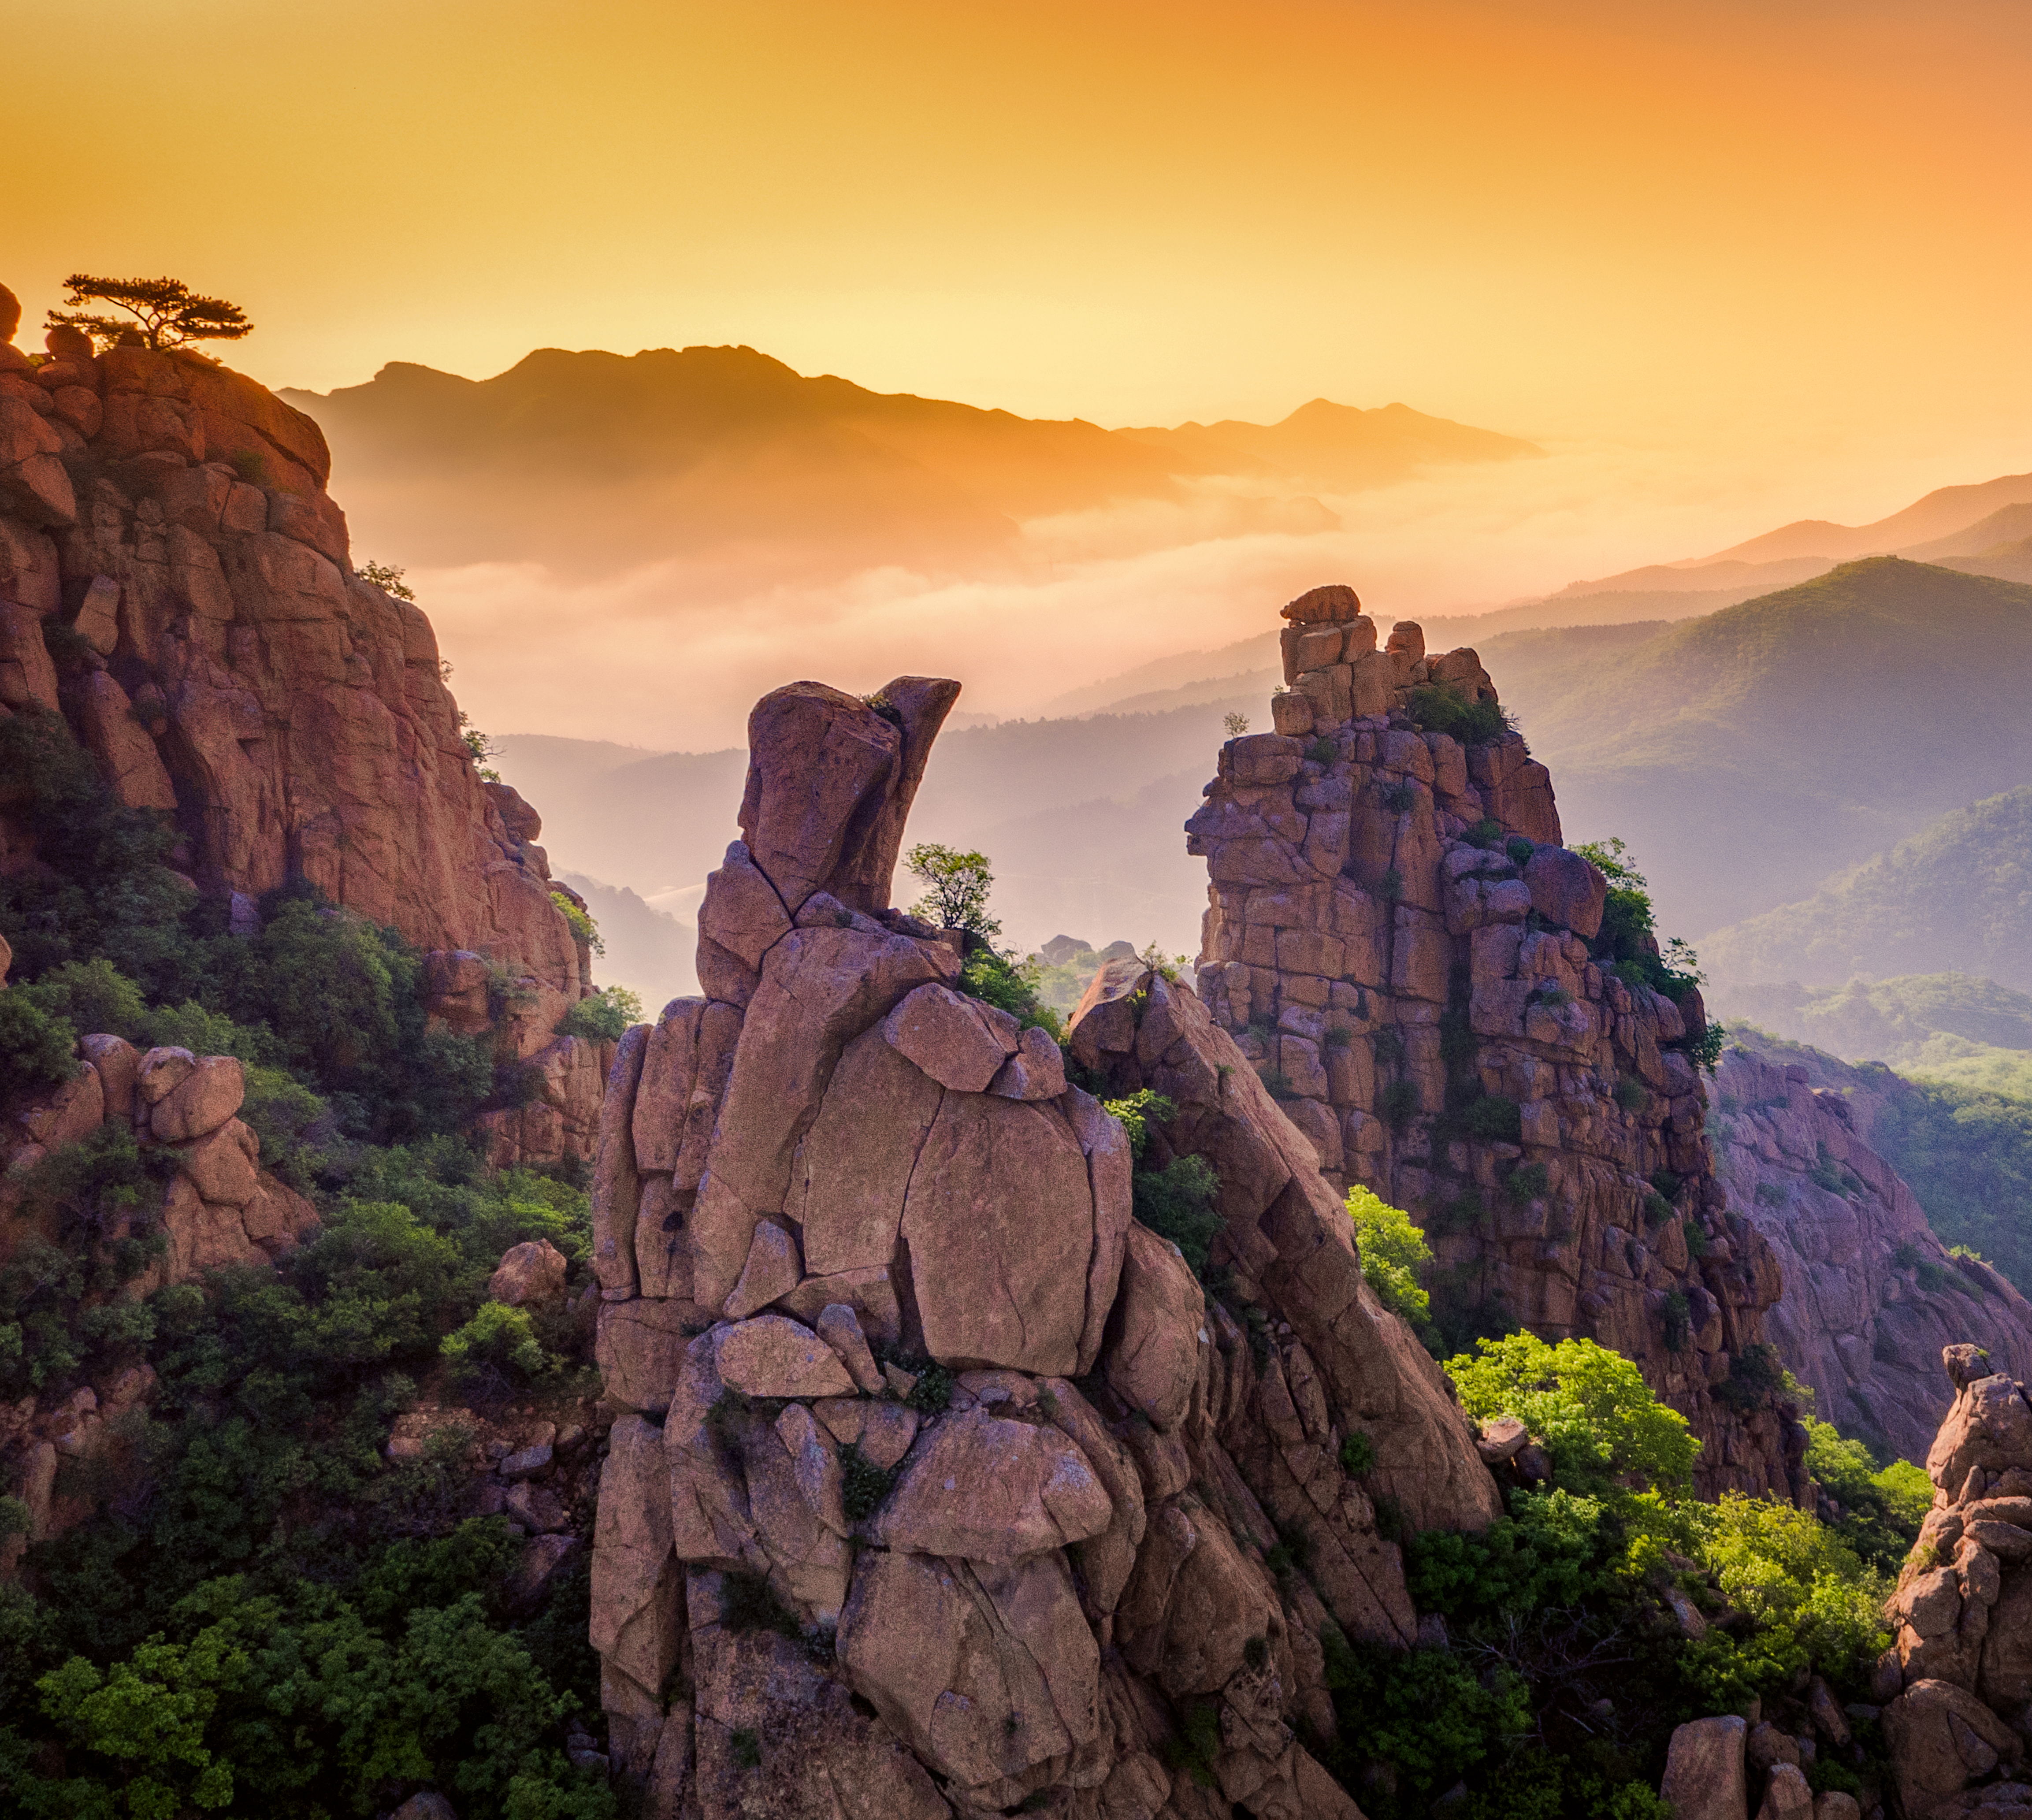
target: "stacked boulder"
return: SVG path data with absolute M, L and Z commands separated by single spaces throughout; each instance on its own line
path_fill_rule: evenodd
M 598 1352 L 615 1420 L 600 1489 L 591 1619 L 617 1770 L 642 1785 L 648 1813 L 887 1819 L 1027 1811 L 1120 1820 L 1222 1814 L 1354 1816 L 1354 1807 L 1298 1737 L 1335 1736 L 1320 1635 L 1328 1627 L 1402 1645 L 1417 1634 L 1398 1549 L 1380 1534 L 1375 1497 L 1396 1496 L 1423 1525 L 1485 1525 L 1497 1512 L 1494 1484 L 1429 1360 L 1366 1290 L 1342 1213 L 1305 1145 L 1186 988 L 1104 973 L 1078 1019 L 1079 1053 L 1171 1072 L 1222 1172 L 1222 1217 L 1255 1265 L 1265 1321 L 1253 1339 L 1206 1294 L 1176 1248 L 1133 1219 L 1131 1149 L 1121 1124 L 1067 1077 L 1057 1044 L 961 990 L 961 945 L 888 905 L 905 817 L 955 684 L 903 678 L 865 701 L 809 682 L 775 692 L 754 710 L 741 835 L 710 882 L 700 917 L 700 997 L 624 1037 L 610 1082 L 595 1173 L 595 1256 L 603 1290 Z M 1340 1448 L 1360 1429 L 1383 1461 L 1370 1492 L 1340 1468 Z M 1282 1536 L 1313 1544 L 1312 1577 L 1272 1570 Z
M 377 924 L 392 925 L 433 960 L 432 1010 L 456 1027 L 494 1027 L 501 1060 L 539 1067 L 543 1111 L 495 1119 L 486 1134 L 500 1162 L 590 1154 L 603 1071 L 596 1050 L 555 1051 L 558 1017 L 590 989 L 587 947 L 554 899 L 572 895 L 550 879 L 536 815 L 510 788 L 482 778 L 467 746 L 430 624 L 420 608 L 354 571 L 344 514 L 326 491 L 331 460 L 318 425 L 258 384 L 193 349 L 115 346 L 99 354 L 76 328 L 58 328 L 36 357 L 0 338 L 0 714 L 59 716 L 125 805 L 161 813 L 181 836 L 172 863 L 246 927 L 260 895 L 297 878 Z M 32 843 L 0 809 L 0 867 L 33 866 Z
M 1675 1002 L 1590 959 L 1606 900 L 1603 876 L 1563 844 L 1549 775 L 1496 716 L 1495 687 L 1473 650 L 1428 656 L 1418 626 L 1399 622 L 1383 648 L 1351 589 L 1317 589 L 1284 608 L 1287 690 L 1272 700 L 1276 732 L 1231 738 L 1186 833 L 1212 879 L 1197 973 L 1199 996 L 1307 1137 L 1331 1183 L 1362 1183 L 1418 1217 L 1439 1255 L 1440 1295 L 1466 1314 L 1556 1337 L 1586 1335 L 1632 1357 L 1703 1441 L 1699 1489 L 1802 1496 L 1803 1438 L 1789 1409 L 1740 1383 L 1717 1399 L 1780 1289 L 1769 1246 L 1725 1201 L 1702 1130 L 1706 1096 L 1688 1048 L 1705 1030 L 1698 992 Z M 1471 742 L 1421 726 L 1421 716 L 1455 724 Z
M 1926 1462 L 1937 1493 L 1886 1612 L 1896 1641 L 1877 1665 L 1874 1696 L 1885 1701 L 1881 1717 L 1904 1820 L 2022 1820 L 2032 1811 L 2032 1777 L 2025 1773 L 2028 1731 L 2032 1729 L 2032 1411 L 2023 1383 L 1994 1370 L 1982 1348 L 1966 1344 L 1947 1347 L 1942 1355 L 1955 1398 Z
M 81 1039 L 76 1075 L 17 1111 L 0 1130 L 0 1265 L 32 1242 L 56 1247 L 65 1243 L 56 1209 L 29 1194 L 37 1164 L 109 1125 L 129 1130 L 166 1179 L 160 1209 L 134 1209 L 95 1237 L 100 1250 L 159 1231 L 166 1243 L 157 1259 L 118 1291 L 129 1300 L 225 1265 L 268 1263 L 295 1246 L 317 1223 L 312 1205 L 259 1164 L 259 1139 L 238 1115 L 245 1094 L 242 1063 L 233 1056 L 198 1056 L 179 1047 L 139 1051 L 117 1035 L 95 1034 Z M 89 1513 L 90 1500 L 63 1500 L 56 1491 L 59 1459 L 95 1459 L 122 1444 L 118 1418 L 146 1401 L 154 1380 L 145 1365 L 121 1368 L 110 1381 L 82 1386 L 48 1405 L 34 1395 L 0 1408 L 0 1456 L 8 1488 L 28 1509 L 28 1531 L 0 1545 L 0 1573 L 10 1572 L 27 1544 L 52 1536 Z
M 1911 1190 L 1858 1130 L 1857 1110 L 1841 1090 L 1810 1086 L 1807 1067 L 1731 1047 L 1724 1055 L 1716 1082 L 1718 1108 L 1708 1123 L 1724 1187 L 1780 1261 L 1784 1293 L 1765 1315 L 1764 1330 L 1798 1377 L 1814 1392 L 1821 1418 L 1915 1461 L 1922 1460 L 1952 1399 L 1937 1366 L 1943 1347 L 1975 1331 L 1998 1367 L 2019 1379 L 2032 1378 L 2032 1304 L 1997 1272 L 1977 1258 L 1949 1252 L 1933 1232 Z

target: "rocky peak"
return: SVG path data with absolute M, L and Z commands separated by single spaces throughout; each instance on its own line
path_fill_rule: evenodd
M 1271 702 L 1275 731 L 1230 739 L 1187 833 L 1212 881 L 1197 972 L 1199 997 L 1312 1147 L 1318 1168 L 1334 1190 L 1358 1181 L 1414 1215 L 1439 1256 L 1435 1303 L 1459 1334 L 1521 1324 L 1549 1338 L 1584 1335 L 1632 1357 L 1703 1441 L 1699 1487 L 1802 1494 L 1802 1431 L 1758 1378 L 1763 1316 L 1780 1294 L 1777 1265 L 1761 1235 L 1727 1202 L 1702 1130 L 1706 1093 L 1689 1050 L 1706 1024 L 1697 991 L 1675 1001 L 1594 961 L 1606 884 L 1585 858 L 1563 846 L 1551 776 L 1502 718 L 1496 686 L 1471 648 L 1429 655 L 1418 626 L 1399 622 L 1385 644 L 1349 588 L 1314 589 L 1284 608 L 1284 688 Z
M 1496 1486 L 1432 1362 L 1365 1284 L 1344 1216 L 1313 1153 L 1188 988 L 1128 962 L 1104 968 L 1075 1021 L 1074 1056 L 1112 1089 L 1149 1081 L 1177 1102 L 1167 1142 L 1217 1168 L 1227 1248 L 1248 1264 L 1251 1331 L 1208 1295 L 1178 1249 L 1134 1218 L 1130 1142 L 1044 1033 L 962 992 L 959 948 L 887 903 L 910 798 L 956 686 L 906 678 L 864 702 L 810 682 L 775 692 L 756 708 L 741 828 L 700 907 L 700 998 L 679 1000 L 622 1041 L 603 1110 L 593 1201 L 606 1394 L 622 1407 L 600 1490 L 592 1621 L 616 1761 L 656 1813 L 932 1816 L 1034 1808 L 1129 1817 L 1198 1811 L 1197 1778 L 1257 1812 L 1357 1814 L 1293 1730 L 1332 1736 L 1320 1628 L 1403 1645 L 1417 1635 L 1395 1526 L 1480 1527 L 1498 1512 Z M 1310 1576 L 1278 1568 L 1280 1548 L 1310 1560 Z
M 0 713 L 60 715 L 125 803 L 169 818 L 180 838 L 171 861 L 203 891 L 229 902 L 238 929 L 264 892 L 299 879 L 428 952 L 447 988 L 432 1008 L 460 1030 L 498 1022 L 504 1056 L 539 1067 L 540 1108 L 498 1119 L 491 1138 L 500 1160 L 590 1153 L 603 1063 L 597 1046 L 552 1034 L 559 1015 L 589 990 L 587 952 L 557 905 L 534 810 L 477 772 L 428 619 L 416 605 L 365 581 L 352 566 L 345 515 L 326 490 L 331 461 L 319 426 L 254 381 L 193 350 L 115 346 L 97 356 L 76 330 L 58 330 L 44 357 L 0 342 Z M 0 865 L 34 867 L 32 843 L 0 812 Z M 488 977 L 506 984 L 507 1015 L 488 1012 Z

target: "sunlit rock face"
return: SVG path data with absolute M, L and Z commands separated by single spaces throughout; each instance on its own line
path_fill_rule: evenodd
M 1722 1190 L 1702 1126 L 1708 1096 L 1689 1049 L 1706 1028 L 1698 991 L 1675 1002 L 1590 958 L 1604 914 L 1604 880 L 1563 843 L 1550 775 L 1500 719 L 1495 686 L 1472 649 L 1428 656 L 1419 627 L 1399 622 L 1383 647 L 1350 589 L 1317 589 L 1284 608 L 1286 688 L 1271 703 L 1275 731 L 1231 738 L 1186 833 L 1211 875 L 1197 995 L 1310 1142 L 1318 1168 L 1335 1187 L 1360 1182 L 1418 1219 L 1438 1255 L 1436 1307 L 1459 1335 L 1524 1325 L 1545 1336 L 1586 1336 L 1633 1358 L 1701 1440 L 1698 1489 L 1802 1496 L 1802 1436 L 1790 1406 L 1753 1380 L 1780 1278 L 1770 1246 Z
M 126 804 L 170 817 L 181 837 L 173 863 L 244 922 L 263 892 L 300 880 L 426 951 L 432 1011 L 461 1034 L 492 1030 L 501 1061 L 532 1063 L 532 1092 L 484 1122 L 488 1149 L 499 1162 L 590 1157 L 611 1048 L 555 1033 L 558 1016 L 589 990 L 588 951 L 555 902 L 537 814 L 513 790 L 479 775 L 425 614 L 356 572 L 343 513 L 327 491 L 331 461 L 319 426 L 253 381 L 196 352 L 117 346 L 95 357 L 77 331 L 57 331 L 64 346 L 43 361 L 0 344 L 0 710 L 61 716 Z M 0 809 L 0 858 L 32 864 L 10 831 Z
M 755 709 L 741 829 L 701 907 L 700 997 L 624 1038 L 603 1110 L 593 1207 L 607 1396 L 625 1406 L 601 1487 L 592 1619 L 617 1763 L 654 1813 L 827 1817 L 969 1815 L 1025 1807 L 1096 1817 L 1211 1813 L 1213 1795 L 1263 1814 L 1355 1814 L 1297 1734 L 1334 1735 L 1319 1633 L 1330 1617 L 1353 1635 L 1404 1643 L 1417 1632 L 1398 1546 L 1379 1532 L 1378 1498 L 1422 1527 L 1482 1527 L 1499 1511 L 1495 1484 L 1431 1359 L 1363 1283 L 1346 1218 L 1311 1149 L 1186 986 L 1136 967 L 1100 981 L 1076 1019 L 1074 1056 L 1096 1086 L 1147 1067 L 1178 1106 L 1171 1141 L 1220 1169 L 1224 1243 L 1250 1260 L 1261 1328 L 1252 1336 L 1207 1294 L 1176 1248 L 1132 1219 L 1132 1158 L 1124 1129 L 1014 1018 L 962 992 L 959 942 L 889 906 L 889 883 L 913 793 L 956 685 L 902 678 L 866 701 L 809 682 L 775 692 Z M 1309 1578 L 1266 1564 L 1282 1534 L 1309 1548 Z M 1339 1463 L 1345 1439 L 1368 1435 L 1378 1465 L 1359 1481 Z M 1205 1712 L 1190 1757 L 1199 1778 L 1180 1768 L 1188 1714 Z

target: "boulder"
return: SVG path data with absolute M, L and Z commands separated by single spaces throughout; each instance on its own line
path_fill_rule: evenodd
M 1952 1496 L 1959 1493 L 1971 1467 L 1981 1463 L 1989 1470 L 2032 1467 L 2032 1411 L 2015 1381 L 2000 1373 L 1974 1380 L 1958 1392 L 1953 1407 L 1937 1436 L 1926 1464 L 1934 1484 Z
M 1898 1797 L 1908 1820 L 1927 1820 L 1972 1783 L 1986 1777 L 2001 1763 L 2017 1763 L 2024 1747 L 2018 1734 L 1974 1695 L 1946 1681 L 1930 1678 L 1915 1680 L 1882 1710 L 1881 1721 L 1891 1757 Z
M 1502 1465 L 1515 1458 L 1529 1443 L 1530 1437 L 1524 1422 L 1515 1417 L 1495 1418 L 1481 1424 L 1477 1445 L 1481 1458 L 1492 1467 Z
M 811 1329 L 783 1316 L 765 1314 L 715 1329 L 716 1370 L 727 1388 L 749 1396 L 815 1398 L 850 1395 L 855 1388 L 854 1380 L 836 1352 Z
M 689 1336 L 684 1329 L 697 1313 L 689 1304 L 646 1299 L 603 1302 L 600 1307 L 596 1336 L 596 1355 L 607 1396 L 626 1407 L 650 1414 L 660 1413 L 669 1403 Z
M 1010 1015 L 938 984 L 926 984 L 908 994 L 890 1014 L 881 1028 L 893 1048 L 942 1086 L 958 1092 L 984 1093 L 1018 1047 L 1018 1033 L 1015 1021 Z
M 1780 1762 L 1770 1769 L 1756 1820 L 1814 1820 L 1815 1796 L 1803 1771 L 1795 1763 Z
M 1748 1725 L 1742 1717 L 1732 1715 L 1702 1719 L 1679 1725 L 1672 1733 L 1660 1794 L 1673 1808 L 1676 1820 L 1749 1820 L 1744 1758 Z
M 883 1471 L 896 1467 L 906 1456 L 918 1429 L 919 1420 L 917 1412 L 902 1403 L 857 1398 L 823 1399 L 812 1405 L 814 1413 L 839 1444 L 857 1445 L 863 1457 Z
M 1108 1527 L 1112 1504 L 1085 1454 L 1059 1429 L 995 1415 L 978 1408 L 943 1418 L 921 1437 L 874 1525 L 877 1538 L 887 1547 L 986 1562 L 1009 1562 L 1098 1534 Z
M 870 1395 L 880 1395 L 885 1381 L 872 1353 L 853 1307 L 846 1303 L 835 1303 L 827 1306 L 820 1313 L 816 1325 L 817 1332 L 837 1353 L 861 1389 Z
M 766 1219 L 756 1225 L 741 1277 L 726 1299 L 722 1311 L 727 1319 L 740 1322 L 796 1287 L 804 1275 L 795 1239 L 782 1226 Z
M 1132 1222 L 1128 1229 L 1119 1292 L 1102 1355 L 1108 1384 L 1131 1407 L 1139 1411 L 1160 1430 L 1173 1430 L 1186 1418 L 1198 1375 L 1202 1346 L 1207 1344 L 1205 1294 L 1177 1247 L 1139 1223 Z
M 565 1295 L 568 1261 L 547 1239 L 521 1242 L 505 1252 L 488 1282 L 488 1295 L 491 1300 L 515 1306 L 545 1303 L 561 1299 Z
M 570 1534 L 543 1534 L 530 1538 L 501 1588 L 501 1600 L 504 1611 L 511 1617 L 527 1616 L 540 1608 L 559 1573 L 578 1555 L 583 1546 L 582 1538 Z
M 1016 1100 L 1055 1099 L 1066 1090 L 1063 1051 L 1047 1030 L 1034 1026 L 1022 1032 L 1017 1052 L 1010 1056 L 991 1081 L 988 1092 Z
M 943 1099 L 911 1174 L 901 1219 L 927 1351 L 944 1365 L 999 1366 L 1058 1376 L 1076 1373 L 1086 1320 L 1088 1271 L 1096 1248 L 1096 1220 L 1086 1157 L 1063 1116 L 1047 1103 L 1014 1101 L 993 1096 L 950 1093 Z
M 1554 926 L 1571 929 L 1584 940 L 1591 940 L 1599 932 L 1605 904 L 1607 884 L 1604 876 L 1579 854 L 1562 846 L 1537 846 L 1524 868 L 1524 882 L 1530 893 L 1530 907 Z
M 673 1549 L 668 1474 L 662 1431 L 638 1415 L 618 1418 L 609 1433 L 609 1453 L 602 1470 L 592 1553 L 590 1636 L 594 1650 L 642 1687 L 659 1690 L 676 1661 L 681 1639 L 681 1573 Z
M 1350 622 L 1362 615 L 1361 600 L 1354 589 L 1347 585 L 1335 584 L 1314 587 L 1290 601 L 1279 609 L 1280 616 L 1293 626 L 1305 626 L 1325 622 Z
M 136 1076 L 140 1057 L 132 1045 L 118 1036 L 96 1033 L 80 1038 L 79 1050 L 98 1075 L 103 1094 L 104 1115 L 106 1119 L 129 1123 L 133 1119 L 136 1097 Z M 0 977 L 4 977 L 4 960 L 0 960 Z
M 166 1052 L 156 1049 L 143 1059 L 139 1077 L 144 1099 L 151 1101 L 151 1130 L 158 1142 L 178 1142 L 203 1136 L 225 1125 L 238 1111 L 245 1099 L 245 1070 L 240 1059 L 229 1056 L 190 1057 L 186 1052 L 168 1052 L 188 1061 L 190 1066 L 181 1068 L 181 1078 L 168 1091 L 151 1099 L 149 1087 L 163 1079 L 169 1069 L 150 1070 L 150 1062 Z
M 238 1208 L 245 1207 L 260 1191 L 259 1140 L 249 1127 L 233 1118 L 207 1134 L 178 1148 L 176 1163 L 205 1201 Z

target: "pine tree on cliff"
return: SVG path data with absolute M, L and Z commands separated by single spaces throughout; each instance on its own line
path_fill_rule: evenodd
M 196 295 L 181 281 L 170 278 L 116 279 L 74 273 L 65 280 L 69 310 L 48 312 L 48 325 L 80 329 L 104 346 L 125 344 L 162 350 L 203 340 L 241 339 L 255 327 L 240 306 L 224 300 Z M 75 306 L 93 302 L 110 304 L 127 312 L 133 320 L 77 311 Z

